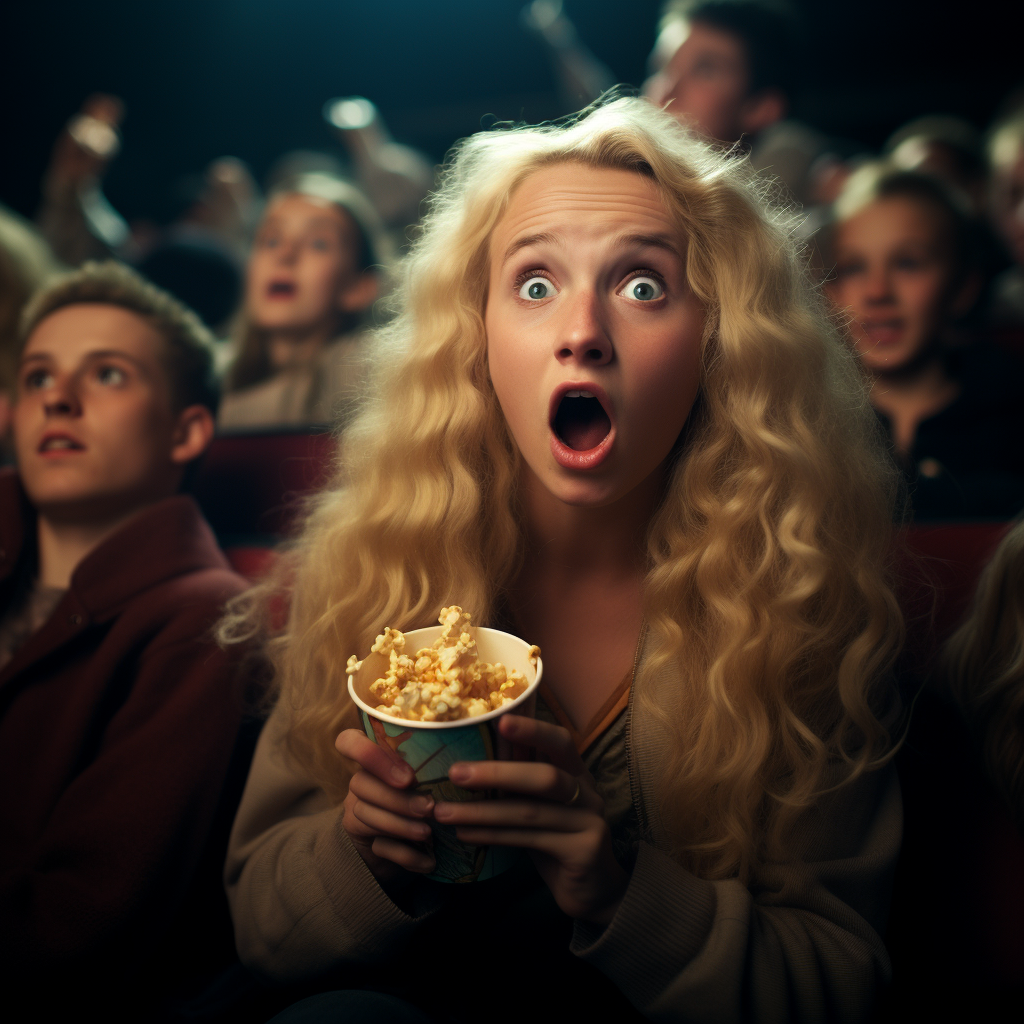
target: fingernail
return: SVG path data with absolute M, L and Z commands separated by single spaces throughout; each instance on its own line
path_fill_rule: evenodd
M 411 805 L 412 810 L 416 813 L 423 814 L 427 813 L 430 809 L 433 803 L 432 798 L 425 796 L 418 796 L 412 800 Z
M 452 781 L 461 782 L 469 781 L 472 773 L 469 766 L 458 764 L 451 767 L 449 771 L 449 777 Z
M 446 820 L 451 817 L 452 809 L 450 805 L 446 803 L 439 803 L 435 806 L 434 813 L 435 819 L 442 820 Z
M 406 767 L 396 765 L 391 768 L 390 773 L 393 780 L 400 785 L 404 785 L 411 781 L 411 771 Z

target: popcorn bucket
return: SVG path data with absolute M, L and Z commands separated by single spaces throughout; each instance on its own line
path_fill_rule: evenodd
M 508 712 L 533 717 L 537 690 L 543 666 L 539 655 L 535 665 L 529 658 L 530 645 L 518 637 L 492 628 L 470 627 L 480 660 L 522 672 L 528 683 L 526 690 L 507 705 L 484 714 L 455 721 L 423 722 L 397 718 L 376 710 L 377 699 L 368 687 L 387 672 L 388 656 L 371 652 L 356 672 L 348 676 L 348 692 L 360 710 L 365 732 L 397 762 L 410 765 L 417 780 L 412 788 L 439 801 L 460 801 L 493 798 L 491 793 L 463 789 L 448 780 L 448 769 L 456 762 L 495 759 L 512 760 L 512 745 L 497 733 L 497 720 Z M 431 822 L 436 869 L 428 878 L 441 882 L 460 883 L 487 879 L 504 871 L 517 860 L 521 852 L 515 848 L 470 846 L 457 840 L 454 826 Z M 441 625 L 406 632 L 406 651 L 411 654 L 430 645 L 441 635 Z

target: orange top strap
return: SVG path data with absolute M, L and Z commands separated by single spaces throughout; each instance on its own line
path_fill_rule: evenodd
M 630 670 L 583 730 L 578 731 L 542 678 L 538 692 L 559 723 L 568 729 L 577 751 L 581 754 L 604 732 L 627 705 L 632 681 L 632 670 Z

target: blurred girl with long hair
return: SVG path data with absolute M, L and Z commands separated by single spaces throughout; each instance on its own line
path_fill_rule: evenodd
M 383 277 L 382 231 L 373 208 L 357 188 L 342 179 L 321 173 L 307 173 L 282 186 L 271 196 L 256 233 L 246 272 L 245 299 L 234 332 L 235 357 L 227 372 L 219 419 L 220 427 L 235 428 L 296 426 L 334 422 L 350 413 L 364 370 L 363 330 L 370 309 L 380 293 Z

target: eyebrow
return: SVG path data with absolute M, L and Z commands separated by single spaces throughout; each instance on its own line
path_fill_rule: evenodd
M 669 252 L 682 262 L 683 256 L 676 244 L 667 237 L 659 235 L 651 235 L 637 234 L 621 237 L 618 242 L 634 245 L 639 248 L 646 247 L 657 248 Z
M 129 362 L 141 371 L 148 374 L 148 370 L 145 364 L 128 353 L 118 350 L 94 350 L 85 354 L 85 361 L 93 362 L 111 358 L 117 358 Z M 41 352 L 28 353 L 22 356 L 20 364 L 22 366 L 36 362 L 50 362 L 55 360 L 54 354 L 45 351 Z
M 552 233 L 541 233 L 532 235 L 525 236 L 512 242 L 508 247 L 505 252 L 502 260 L 502 264 L 506 263 L 517 253 L 523 249 L 541 243 L 559 244 L 559 240 Z
M 647 247 L 658 248 L 668 252 L 681 261 L 683 257 L 678 248 L 669 238 L 659 235 L 631 234 L 617 239 L 618 244 L 630 245 L 640 248 Z M 506 263 L 518 252 L 525 248 L 541 243 L 562 244 L 556 236 L 550 233 L 541 233 L 522 237 L 512 242 L 506 250 L 502 260 L 502 264 Z

